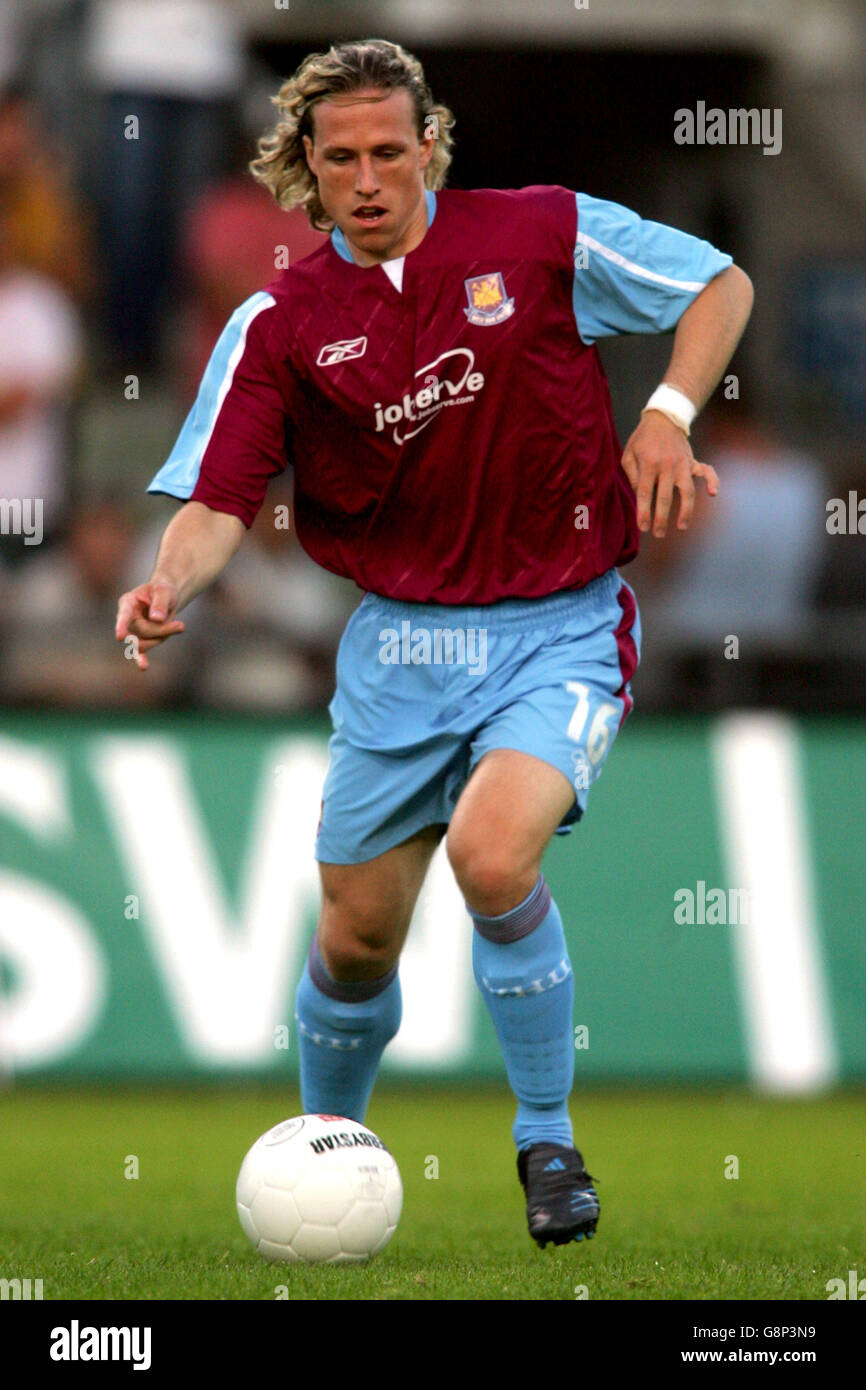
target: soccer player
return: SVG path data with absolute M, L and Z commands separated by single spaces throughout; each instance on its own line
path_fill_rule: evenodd
M 383 1051 L 401 1023 L 398 961 L 421 884 L 441 836 L 474 925 L 473 970 L 499 1039 L 517 1108 L 513 1129 L 530 1233 L 540 1245 L 591 1236 L 600 1214 L 597 1193 L 574 1141 L 567 1103 L 573 1079 L 573 973 L 559 912 L 539 870 L 546 844 L 582 818 L 589 791 L 629 710 L 641 635 L 634 595 L 616 569 L 637 554 L 640 530 L 664 536 L 674 506 L 680 529 L 689 525 L 697 478 L 715 495 L 717 475 L 691 455 L 688 427 L 717 384 L 747 321 L 753 295 L 748 277 L 708 243 L 563 186 L 447 191 L 453 115 L 433 100 L 418 61 L 394 43 L 365 39 L 309 56 L 278 94 L 280 118 L 251 167 L 284 209 L 300 205 L 329 240 L 239 307 L 222 333 L 173 452 L 149 488 L 186 501 L 166 529 L 152 577 L 119 600 L 117 637 L 136 636 L 142 670 L 150 648 L 184 629 L 176 614 L 223 570 L 262 505 L 269 479 L 292 465 L 296 533 L 311 557 L 365 591 L 339 646 L 330 757 L 315 853 L 320 865 L 323 906 L 295 1001 L 304 1109 L 363 1119 Z M 669 368 L 622 451 L 595 342 L 604 335 L 675 332 Z

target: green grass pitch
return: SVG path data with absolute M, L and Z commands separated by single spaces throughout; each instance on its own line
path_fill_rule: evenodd
M 576 1138 L 599 1185 L 603 1213 L 595 1241 L 540 1252 L 528 1238 L 510 1136 L 513 1101 L 500 1089 L 380 1086 L 367 1119 L 397 1156 L 405 1191 L 402 1222 L 389 1248 L 367 1267 L 268 1266 L 248 1245 L 234 1211 L 234 1181 L 244 1152 L 263 1130 L 300 1110 L 298 1094 L 238 1086 L 221 1090 L 12 1090 L 0 1097 L 0 1277 L 43 1278 L 44 1299 L 271 1300 L 281 1284 L 292 1299 L 541 1300 L 827 1299 L 826 1281 L 866 1267 L 866 1144 L 861 1096 L 841 1093 L 816 1100 L 766 1100 L 740 1092 L 592 1092 L 572 1097 Z M 132 1154 L 138 1159 L 139 1178 L 124 1177 Z

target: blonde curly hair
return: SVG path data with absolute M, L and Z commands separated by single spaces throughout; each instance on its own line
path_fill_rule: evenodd
M 303 207 L 313 227 L 327 233 L 335 225 L 320 202 L 317 181 L 306 162 L 303 135 L 313 136 L 312 110 L 317 102 L 370 87 L 386 91 L 405 88 L 412 98 L 419 141 L 431 130 L 435 138 L 433 154 L 423 173 L 427 189 L 443 188 L 451 160 L 453 115 L 446 106 L 434 102 L 419 61 L 399 45 L 380 39 L 368 39 L 333 45 L 328 52 L 309 54 L 292 77 L 286 80 L 272 101 L 279 108 L 281 120 L 258 141 L 258 157 L 248 165 L 253 177 L 270 191 L 281 208 Z

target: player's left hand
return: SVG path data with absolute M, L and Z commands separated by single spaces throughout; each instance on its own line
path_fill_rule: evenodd
M 665 537 L 674 491 L 679 493 L 677 529 L 686 530 L 693 514 L 695 494 L 694 478 L 704 478 L 709 496 L 715 497 L 720 482 L 713 467 L 696 461 L 684 432 L 659 411 L 652 410 L 645 413 L 627 443 L 623 454 L 622 465 L 636 494 L 637 504 L 637 521 L 641 531 L 648 531 L 652 520 L 653 536 L 660 538 Z M 654 515 L 652 507 L 654 493 L 655 497 Z

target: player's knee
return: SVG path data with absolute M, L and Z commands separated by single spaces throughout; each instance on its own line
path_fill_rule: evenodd
M 399 957 L 400 924 L 392 921 L 379 904 L 366 910 L 363 903 L 350 904 L 325 898 L 318 928 L 319 947 L 326 969 L 336 980 L 371 979 L 387 973 Z
M 511 910 L 526 898 L 536 883 L 538 876 L 538 866 L 525 851 L 518 850 L 507 840 L 488 840 L 463 834 L 448 835 L 447 852 L 456 880 L 467 903 L 472 910 L 485 915 L 499 915 Z
M 395 962 L 397 954 L 390 943 L 374 935 L 361 935 L 341 924 L 321 922 L 318 930 L 319 949 L 327 971 L 335 980 L 346 981 L 362 979 L 375 979 L 387 973 Z

